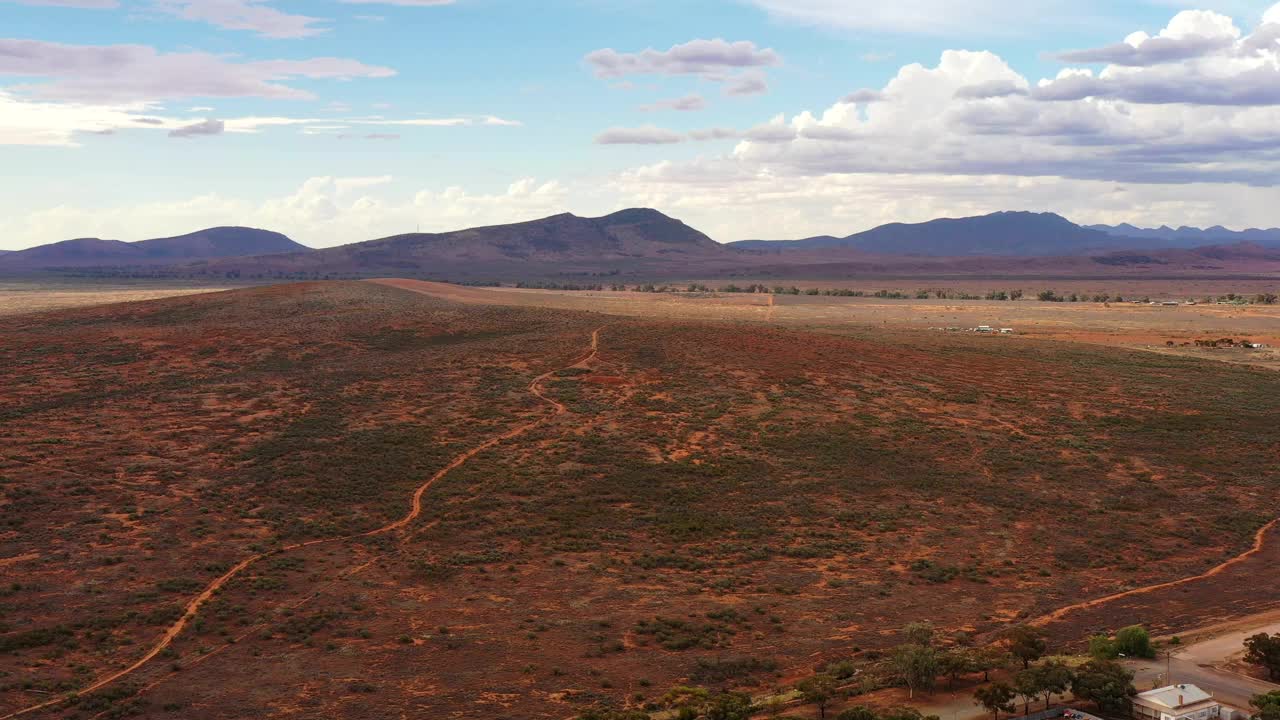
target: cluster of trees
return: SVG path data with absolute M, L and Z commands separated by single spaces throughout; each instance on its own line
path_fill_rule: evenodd
M 1264 668 L 1268 671 L 1270 679 L 1274 682 L 1280 681 L 1280 634 L 1272 635 L 1261 633 L 1248 638 L 1245 642 L 1246 654 L 1245 658 L 1247 662 Z
M 676 686 L 663 696 L 663 704 L 674 711 L 676 720 L 748 720 L 757 710 L 750 696 L 744 693 L 723 691 L 714 693 L 702 687 Z M 579 715 L 579 720 L 650 720 L 650 714 L 640 710 L 594 709 Z
M 902 643 L 887 654 L 884 668 L 889 672 L 879 679 L 904 684 L 911 692 L 931 690 L 939 678 L 946 677 L 950 686 L 962 675 L 982 673 L 984 682 L 989 682 L 991 671 L 1011 666 L 1022 667 L 1010 678 L 983 686 L 974 693 L 975 700 L 998 718 L 1001 712 L 1015 713 L 1020 699 L 1026 713 L 1034 702 L 1043 701 L 1047 709 L 1053 697 L 1071 691 L 1079 700 L 1094 702 L 1106 713 L 1122 713 L 1135 693 L 1132 674 L 1112 658 L 1120 655 L 1155 656 L 1149 636 L 1143 628 L 1135 626 L 1119 631 L 1114 638 L 1099 640 L 1094 659 L 1075 669 L 1058 660 L 1044 660 L 1048 650 L 1044 632 L 1031 626 L 1017 626 L 1004 632 L 995 646 L 969 647 L 966 636 L 940 643 L 933 625 L 924 622 L 907 625 L 902 632 Z M 756 705 L 748 694 L 726 691 L 710 691 L 705 688 L 678 686 L 661 698 L 661 706 L 671 710 L 677 720 L 744 720 L 762 712 L 772 715 L 780 713 L 786 704 L 780 697 Z M 850 693 L 846 690 L 859 673 L 853 662 L 832 663 L 794 688 L 799 701 L 816 709 L 820 720 L 827 720 L 830 707 Z M 854 707 L 834 716 L 834 720 L 936 720 L 911 709 L 877 712 L 865 707 Z M 647 720 L 648 714 L 641 711 L 597 709 L 579 716 L 579 720 Z M 1260 720 L 1280 720 L 1278 715 Z M 1280 634 L 1273 641 L 1280 647 Z M 1275 700 L 1280 710 L 1280 696 Z
M 1254 716 L 1254 720 L 1280 720 L 1280 691 L 1273 691 L 1266 694 L 1258 695 L 1253 698 L 1251 703 L 1257 712 Z
M 1119 630 L 1114 637 L 1103 635 L 1096 635 L 1090 639 L 1089 650 L 1092 657 L 1099 660 L 1113 660 L 1122 656 L 1151 659 L 1156 657 L 1156 650 L 1148 632 L 1142 626 L 1131 626 Z
M 1104 713 L 1120 714 L 1127 710 L 1129 701 L 1137 692 L 1133 685 L 1133 673 L 1115 661 L 1094 659 L 1074 669 L 1058 661 L 1050 661 L 1024 669 L 1013 678 L 1012 682 L 999 681 L 980 688 L 974 694 L 975 700 L 997 718 L 1001 712 L 1015 713 L 1017 699 L 1022 698 L 1025 703 L 1024 711 L 1029 712 L 1031 701 L 1043 697 L 1047 709 L 1053 695 L 1071 690 L 1076 699 L 1095 703 Z

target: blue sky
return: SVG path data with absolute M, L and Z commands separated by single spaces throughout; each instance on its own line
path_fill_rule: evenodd
M 1011 209 L 1055 210 L 1081 222 L 1280 225 L 1272 207 L 1280 174 L 1280 6 L 1270 2 L 1031 0 L 1024 2 L 904 0 L 889 5 L 865 0 L 453 0 L 0 0 L 0 248 L 12 249 L 83 235 L 135 240 L 218 224 L 266 225 L 313 245 L 331 245 L 412 230 L 443 230 L 569 211 L 590 216 L 637 204 L 654 206 L 726 240 L 853 232 L 885 222 Z

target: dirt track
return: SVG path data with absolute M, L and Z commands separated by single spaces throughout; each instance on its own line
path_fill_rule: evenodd
M 1249 550 L 1217 566 L 1202 574 L 1131 590 L 1066 606 L 1032 621 L 1031 625 L 1041 627 L 1061 619 L 1067 615 L 1076 611 L 1099 606 L 1121 599 L 1175 587 L 1214 577 L 1260 553 L 1266 548 L 1266 535 L 1280 524 L 1280 517 L 1259 529 L 1255 536 L 1254 544 Z
M 242 572 L 262 560 L 305 548 L 386 534 L 404 529 L 421 516 L 423 497 L 437 482 L 479 454 L 506 441 L 522 435 L 567 411 L 563 404 L 545 395 L 541 387 L 542 383 L 559 371 L 585 366 L 598 355 L 599 335 L 603 328 L 598 328 L 592 332 L 589 350 L 582 358 L 567 366 L 546 372 L 533 380 L 528 387 L 529 392 L 553 407 L 553 412 L 484 442 L 462 453 L 420 485 L 414 493 L 410 510 L 403 518 L 379 528 L 360 534 L 314 540 L 291 545 L 245 558 L 206 587 L 203 591 L 188 602 L 181 617 L 168 628 L 157 642 L 139 659 L 125 668 L 99 679 L 88 685 L 65 695 L 0 716 L 0 720 L 8 720 L 55 706 L 74 696 L 86 695 L 108 686 L 136 672 L 154 659 L 177 639 L 202 608 L 214 595 Z

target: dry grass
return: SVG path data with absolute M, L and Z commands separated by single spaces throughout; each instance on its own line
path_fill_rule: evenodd
M 185 599 L 240 557 L 285 543 L 360 531 L 403 515 L 414 487 L 455 453 L 547 411 L 526 389 L 531 378 L 580 358 L 591 330 L 605 323 L 599 356 L 584 370 L 558 373 L 544 387 L 570 411 L 466 464 L 434 486 L 409 534 L 321 546 L 273 558 L 227 586 L 165 655 L 126 684 L 48 717 L 337 717 L 563 718 L 599 700 L 643 704 L 683 679 L 756 689 L 813 671 L 814 666 L 892 644 L 902 624 L 927 618 L 945 630 L 989 631 L 1082 598 L 1195 573 L 1241 550 L 1277 505 L 1275 397 L 1280 396 L 1280 375 L 1256 370 L 1083 345 L 854 326 L 842 336 L 751 324 L 612 317 L 537 308 L 460 305 L 368 283 L 314 283 L 0 320 L 1 517 L 0 556 L 22 581 L 0 592 L 7 651 L 0 652 L 0 708 L 15 708 L 98 676 L 141 654 Z M 1187 593 L 1179 622 L 1221 613 L 1212 594 Z M 1280 589 L 1258 581 L 1251 601 L 1275 602 Z M 1089 618 L 1120 626 L 1129 614 Z M 1074 621 L 1059 637 L 1091 629 Z

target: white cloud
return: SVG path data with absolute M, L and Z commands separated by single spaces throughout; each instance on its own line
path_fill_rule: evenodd
M 705 98 L 697 94 L 692 94 L 681 97 L 661 100 L 654 103 L 640 107 L 640 111 L 651 112 L 669 110 L 688 112 L 704 110 L 707 106 Z
M 1266 23 L 1245 37 L 1230 18 L 1210 11 L 1182 11 L 1154 38 L 1141 31 L 1131 34 L 1121 43 L 1100 48 L 1066 53 L 1059 57 L 1069 62 L 1110 63 L 1098 73 L 1073 72 L 1040 84 L 1034 93 L 1042 99 L 1074 101 L 1089 98 L 1108 98 L 1136 104 L 1166 104 L 1272 106 L 1280 104 L 1280 26 Z
M 119 0 L 0 0 L 28 6 L 62 7 L 88 9 L 113 9 L 119 7 Z
M 0 145 L 36 145 L 73 147 L 82 144 L 79 136 L 84 134 L 109 135 L 123 130 L 168 132 L 176 138 L 197 134 L 192 128 L 205 122 L 200 118 L 167 116 L 155 113 L 156 105 L 149 103 L 102 104 L 98 103 L 59 103 L 27 100 L 0 89 Z M 273 128 L 297 127 L 306 135 L 339 134 L 353 127 L 405 126 L 431 128 L 468 127 L 517 127 L 519 122 L 490 116 L 455 118 L 410 118 L 400 119 L 377 117 L 327 118 L 274 116 L 246 116 L 220 119 L 223 131 L 230 134 L 258 133 Z M 392 140 L 401 137 L 397 134 L 374 132 L 362 137 L 366 139 Z
M 182 138 L 189 138 L 201 136 L 220 135 L 225 131 L 225 124 L 222 120 L 208 119 L 203 121 L 173 129 L 168 133 L 169 137 Z
M 632 75 L 696 75 L 711 79 L 721 79 L 728 72 L 744 68 L 773 66 L 781 63 L 781 58 L 774 50 L 767 48 L 761 49 L 750 41 L 728 42 L 722 39 L 696 39 L 663 51 L 648 49 L 635 53 L 621 53 L 611 48 L 593 51 L 586 56 L 586 62 L 593 67 L 597 76 L 603 78 L 617 78 Z
M 601 145 L 653 145 L 676 144 L 684 141 L 684 136 L 677 132 L 653 126 L 645 126 L 636 128 L 625 128 L 619 127 L 611 128 L 597 135 L 594 142 Z
M 498 193 L 475 193 L 456 187 L 395 193 L 390 177 L 344 177 L 322 176 L 310 178 L 287 194 L 259 201 L 213 193 L 181 200 L 116 207 L 98 207 L 63 205 L 27 213 L 0 215 L 0 246 L 15 249 L 68 238 L 90 236 L 131 240 L 177 235 L 201 228 L 230 224 L 266 228 L 282 232 L 310 246 L 325 247 L 421 230 L 438 232 L 477 226 L 521 221 L 563 212 L 572 195 L 581 208 L 591 207 L 580 199 L 600 195 L 599 189 L 576 187 L 573 193 L 559 182 L 520 178 Z M 617 208 L 599 204 L 605 211 Z
M 170 99 L 212 97 L 255 97 L 281 99 L 312 99 L 312 93 L 282 83 L 295 78 L 348 80 L 358 78 L 387 78 L 396 74 L 394 70 L 340 58 L 232 62 L 226 58 L 202 52 L 162 53 L 151 47 L 139 45 L 87 46 L 62 44 L 31 40 L 0 39 L 0 75 L 34 78 L 46 81 L 12 88 L 43 99 L 96 103 L 150 102 Z
M 251 31 L 266 37 L 277 38 L 302 38 L 324 33 L 328 29 L 316 25 L 325 21 L 319 18 L 286 13 L 272 7 L 264 0 L 154 0 L 156 9 L 187 21 L 202 22 L 226 29 Z
M 375 4 L 408 7 L 431 7 L 455 4 L 456 0 L 340 0 L 340 2 L 351 4 L 357 4 L 366 5 Z
M 730 42 L 718 39 L 698 39 L 660 51 L 651 48 L 635 53 L 623 53 L 609 47 L 589 53 L 584 59 L 599 78 L 614 79 L 635 75 L 696 76 L 709 81 L 726 84 L 725 93 L 731 95 L 748 95 L 766 92 L 769 88 L 762 69 L 781 64 L 782 58 L 771 48 L 758 48 L 755 43 L 747 41 Z
M 742 96 L 762 94 L 767 93 L 769 88 L 766 77 L 762 72 L 751 71 L 741 74 L 727 83 L 724 90 L 726 95 L 735 96 Z
M 954 36 L 959 33 L 1004 34 L 1038 25 L 1050 18 L 1072 17 L 1081 14 L 1081 0 L 1026 0 L 1016 3 L 999 0 L 895 0 L 891 2 L 876 0 L 739 0 L 762 9 L 778 19 L 821 27 L 917 34 Z

